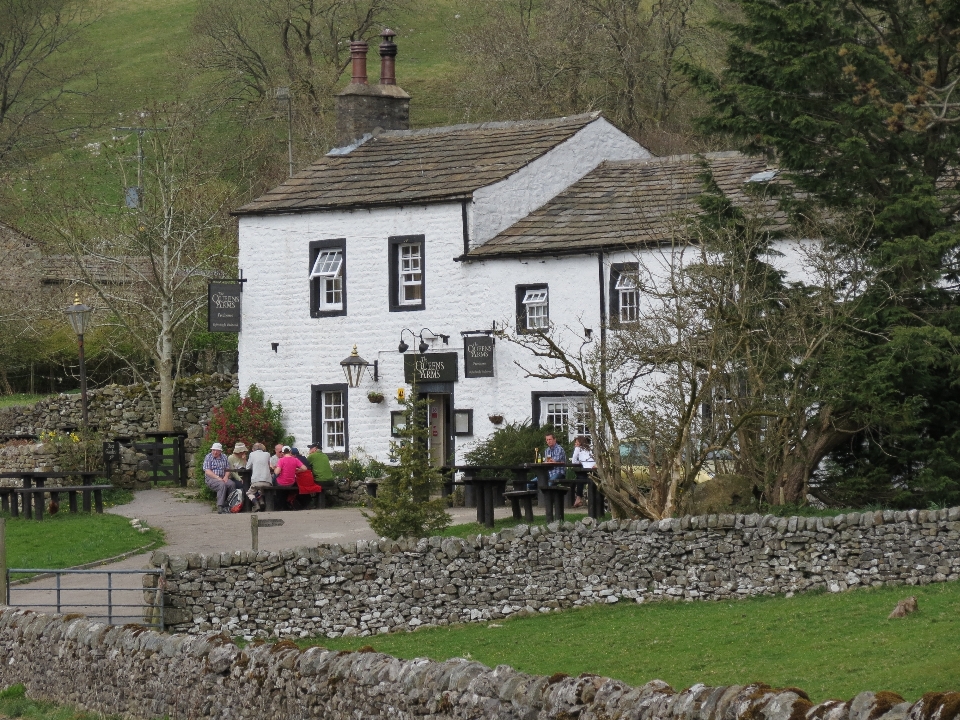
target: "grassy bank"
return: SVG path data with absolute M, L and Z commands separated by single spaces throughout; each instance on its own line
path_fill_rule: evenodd
M 155 548 L 163 544 L 162 531 L 154 529 L 142 534 L 131 526 L 128 518 L 110 514 L 71 514 L 62 512 L 52 516 L 46 516 L 42 522 L 20 518 L 7 518 L 6 526 L 7 567 L 60 569 L 70 567 L 116 556 L 153 543 Z
M 492 667 L 502 663 L 526 672 L 547 675 L 560 672 L 575 676 L 588 671 L 638 685 L 659 677 L 678 690 L 699 682 L 714 686 L 762 681 L 775 686 L 797 686 L 807 691 L 815 703 L 830 698 L 850 699 L 863 690 L 892 690 L 913 701 L 928 691 L 960 690 L 960 661 L 953 640 L 960 624 L 960 583 L 945 583 L 916 588 L 903 587 L 862 590 L 839 594 L 809 594 L 795 597 L 716 602 L 631 604 L 623 601 L 613 606 L 598 606 L 505 621 L 371 637 L 312 641 L 334 649 L 355 649 L 367 645 L 400 658 L 429 657 L 437 660 L 466 656 Z M 920 612 L 899 620 L 886 619 L 898 600 L 912 594 L 918 597 Z

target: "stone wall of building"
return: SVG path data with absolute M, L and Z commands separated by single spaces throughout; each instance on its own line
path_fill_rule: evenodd
M 913 705 L 891 692 L 863 692 L 848 702 L 829 700 L 814 706 L 802 689 L 773 689 L 761 684 L 712 688 L 699 684 L 678 693 L 660 680 L 637 687 L 593 674 L 572 678 L 559 673 L 549 677 L 523 674 L 503 664 L 494 669 L 462 658 L 436 662 L 425 659 L 402 660 L 374 652 L 338 652 L 316 647 L 301 652 L 293 643 L 256 644 L 240 649 L 223 634 L 167 635 L 132 626 L 112 627 L 77 616 L 54 616 L 5 609 L 0 616 L 0 686 L 24 683 L 29 697 L 74 705 L 93 712 L 130 718 L 255 718 L 259 720 L 377 718 L 536 720 L 609 720 L 613 718 L 640 720 L 910 720 L 956 718 L 960 693 L 929 693 Z
M 90 427 L 102 434 L 107 439 L 118 437 L 142 439 L 145 432 L 157 431 L 159 386 L 155 383 L 150 385 L 108 386 L 88 392 L 88 414 Z M 220 405 L 229 393 L 237 391 L 237 375 L 212 374 L 178 379 L 174 403 L 175 426 L 187 433 L 186 442 L 188 465 L 193 466 L 193 455 L 199 445 L 213 408 Z M 0 436 L 30 435 L 38 436 L 45 431 L 73 430 L 81 425 L 81 402 L 79 394 L 61 394 L 40 401 L 31 406 L 0 408 Z M 38 443 L 26 446 L 18 441 L 12 444 L 17 449 L 0 448 L 0 472 L 39 468 L 58 467 L 57 457 L 51 457 L 49 449 Z M 121 461 L 121 471 L 116 479 L 119 484 L 130 485 L 135 480 L 143 458 L 130 450 L 123 450 Z
M 274 553 L 245 551 L 207 556 L 197 554 L 172 557 L 159 550 L 152 557 L 153 565 L 167 568 L 167 622 L 178 630 L 197 633 L 215 629 L 249 637 L 354 636 L 500 618 L 597 603 L 642 602 L 661 599 L 714 600 L 793 593 L 819 589 L 836 592 L 863 586 L 928 583 L 960 579 L 960 507 L 947 510 L 855 513 L 829 518 L 783 518 L 755 515 L 714 515 L 650 521 L 609 521 L 594 527 L 591 521 L 505 529 L 501 533 L 464 539 L 442 537 L 330 545 Z

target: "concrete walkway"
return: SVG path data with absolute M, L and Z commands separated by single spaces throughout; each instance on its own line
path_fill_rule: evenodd
M 211 554 L 251 549 L 251 515 L 246 513 L 218 515 L 211 508 L 211 504 L 193 499 L 195 491 L 189 489 L 157 488 L 136 492 L 132 503 L 107 509 L 112 513 L 129 518 L 139 518 L 143 525 L 164 530 L 167 544 L 162 549 L 173 556 L 191 553 Z M 339 507 L 327 509 L 259 513 L 260 518 L 281 518 L 284 522 L 283 526 L 259 528 L 259 549 L 273 551 L 289 548 L 322 544 L 355 542 L 361 539 L 378 539 L 357 507 Z M 79 612 L 97 619 L 107 620 L 108 593 L 104 588 L 107 582 L 106 575 L 61 575 L 60 584 L 60 612 Z M 112 575 L 113 624 L 141 621 L 142 573 Z M 53 577 L 11 587 L 11 604 L 44 612 L 56 612 L 57 582 Z M 105 570 L 141 570 L 148 566 L 151 551 L 97 568 Z M 449 508 L 453 525 L 476 521 L 475 508 Z M 496 518 L 511 515 L 510 507 L 495 509 Z

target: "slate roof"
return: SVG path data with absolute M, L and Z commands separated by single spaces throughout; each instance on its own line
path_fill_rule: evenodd
M 471 250 L 464 259 L 529 255 L 565 254 L 612 248 L 625 249 L 668 241 L 676 235 L 684 220 L 702 211 L 695 200 L 702 190 L 703 161 L 708 162 L 719 187 L 738 206 L 751 202 L 744 186 L 746 180 L 769 169 L 764 159 L 743 156 L 737 151 L 623 161 L 606 161 L 550 201 L 482 245 Z M 778 218 L 774 201 L 769 199 L 764 202 L 765 211 Z
M 235 215 L 282 213 L 312 210 L 432 202 L 470 198 L 473 192 L 508 177 L 569 138 L 601 116 L 598 112 L 548 120 L 485 123 L 409 131 L 386 131 L 348 148 L 335 150 L 264 195 L 234 211 Z

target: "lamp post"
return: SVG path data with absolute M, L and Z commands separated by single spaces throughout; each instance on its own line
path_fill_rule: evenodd
M 371 364 L 358 355 L 357 345 L 354 345 L 350 356 L 340 362 L 349 387 L 354 388 L 359 386 L 365 371 Z M 374 380 L 378 380 L 377 373 L 377 361 L 374 362 Z
M 94 308 L 81 304 L 78 293 L 73 305 L 66 309 L 65 313 L 78 339 L 80 370 L 82 417 L 82 425 L 85 429 L 88 425 L 88 409 L 83 336 L 90 325 Z

